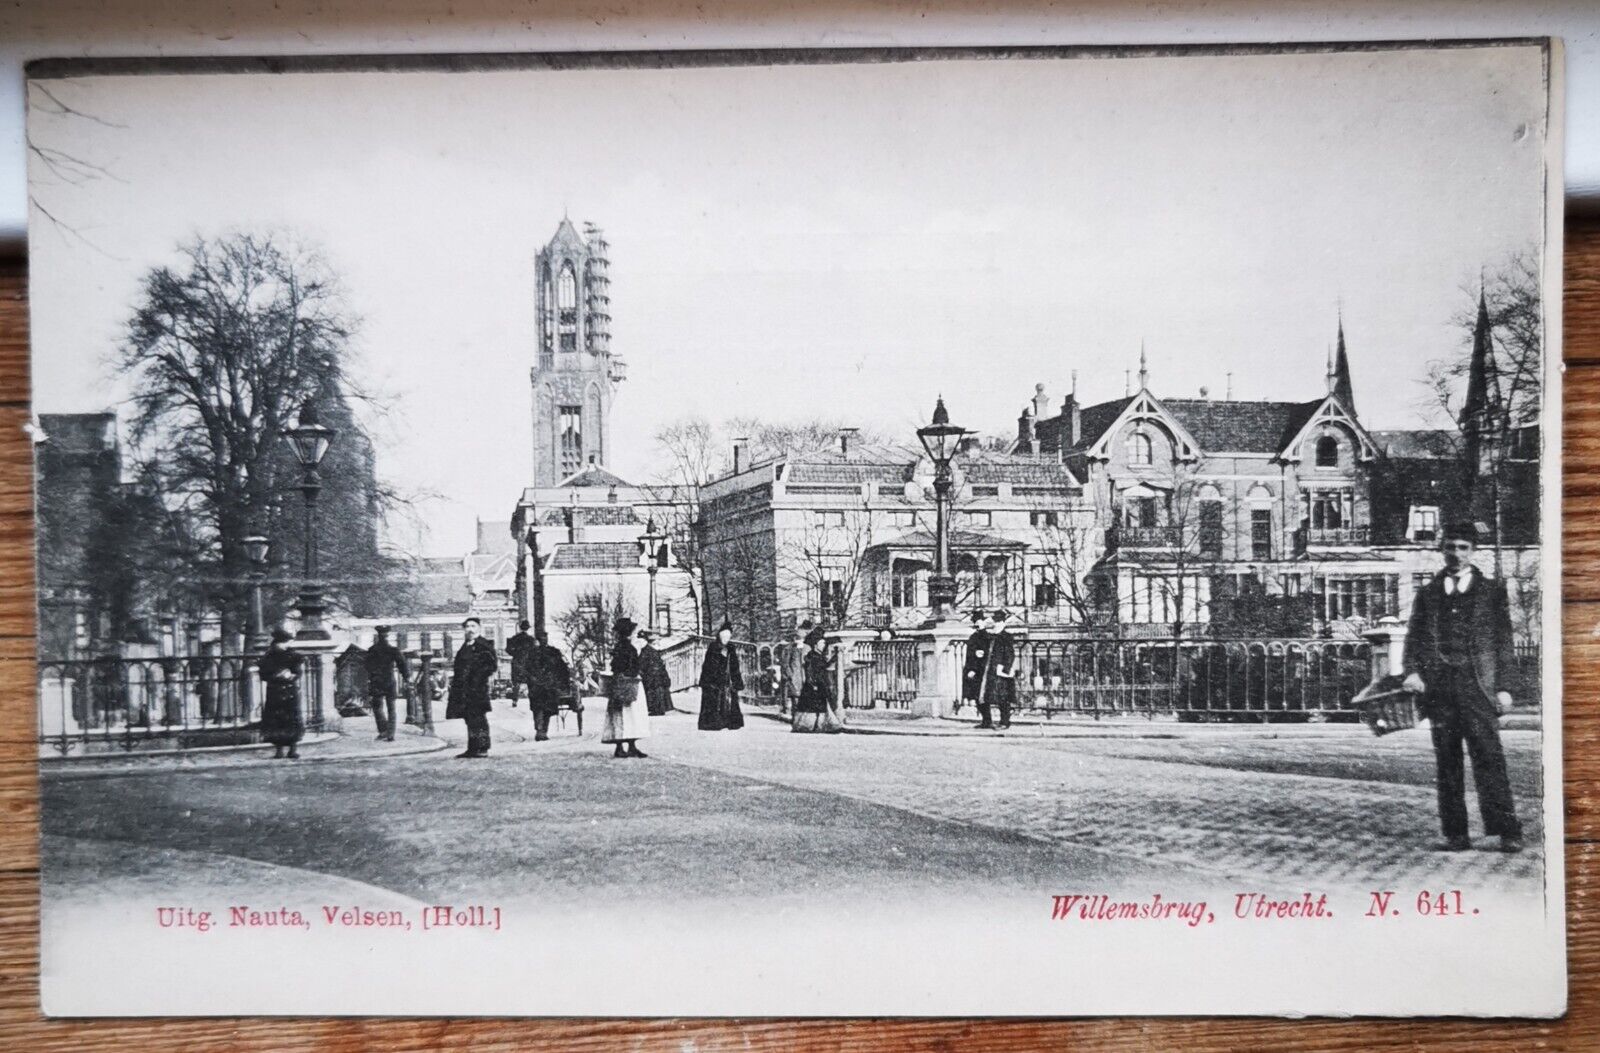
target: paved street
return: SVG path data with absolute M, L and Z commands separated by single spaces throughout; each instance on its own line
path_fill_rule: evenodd
M 613 761 L 592 723 L 581 740 L 570 727 L 549 743 L 532 743 L 526 710 L 496 713 L 496 754 L 486 761 L 454 760 L 453 750 L 362 759 L 363 722 L 350 721 L 345 741 L 309 748 L 301 763 L 273 762 L 254 752 L 219 755 L 206 761 L 98 771 L 88 764 L 47 775 L 43 785 L 47 884 L 58 892 L 99 889 L 125 870 L 158 882 L 164 870 L 222 875 L 217 859 L 271 864 L 364 883 L 417 899 L 657 892 L 680 898 L 750 893 L 799 898 L 892 888 L 897 891 L 1028 890 L 1062 887 L 1184 887 L 1231 878 L 1273 887 L 1462 882 L 1537 891 L 1540 873 L 1536 731 L 1504 735 L 1530 851 L 1514 858 L 1487 851 L 1450 855 L 1427 850 L 1436 835 L 1430 753 L 1423 731 L 1375 739 L 1361 728 L 1090 727 L 1078 735 L 792 735 L 784 724 L 757 714 L 742 733 L 699 733 L 690 713 L 656 720 L 645 761 Z

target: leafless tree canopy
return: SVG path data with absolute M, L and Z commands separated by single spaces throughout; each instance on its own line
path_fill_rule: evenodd
M 315 254 L 270 237 L 237 235 L 211 240 L 197 239 L 182 247 L 179 265 L 156 267 L 147 274 L 113 366 L 132 379 L 130 435 L 134 467 L 147 488 L 161 496 L 168 527 L 167 571 L 191 582 L 194 601 L 237 612 L 249 566 L 241 540 L 253 531 L 267 532 L 281 564 L 297 569 L 301 531 L 299 470 L 282 436 L 308 399 L 316 399 L 325 423 L 340 431 L 323 464 L 323 573 L 335 581 L 368 582 L 383 575 L 376 565 L 376 521 L 393 494 L 376 486 L 371 444 L 349 405 L 357 393 L 348 375 L 349 342 L 354 326 L 332 273 Z

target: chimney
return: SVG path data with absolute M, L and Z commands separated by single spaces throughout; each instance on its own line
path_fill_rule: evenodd
M 855 435 L 859 432 L 859 428 L 855 427 L 841 427 L 838 434 L 839 442 L 839 452 L 843 455 L 848 455 Z
M 1076 396 L 1077 378 L 1077 370 L 1071 372 L 1072 381 L 1071 390 L 1062 402 L 1061 417 L 1057 432 L 1057 450 L 1075 449 L 1081 438 L 1081 406 Z
M 1048 414 L 1049 399 L 1045 392 L 1045 384 L 1036 382 L 1034 396 L 1032 402 L 1032 412 L 1035 420 L 1044 420 Z
M 1019 452 L 1038 453 L 1034 414 L 1030 408 L 1025 407 L 1018 419 L 1017 436 L 1017 446 Z
M 736 437 L 733 442 L 733 474 L 736 475 L 742 472 L 747 465 L 748 449 L 749 437 Z

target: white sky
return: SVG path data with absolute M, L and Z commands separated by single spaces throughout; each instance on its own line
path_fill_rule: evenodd
M 711 70 L 176 76 L 82 79 L 51 86 L 63 101 L 102 120 L 34 118 L 34 140 L 106 166 L 114 177 L 75 187 L 36 185 L 36 197 L 92 246 L 35 218 L 30 245 L 37 412 L 98 411 L 121 396 L 103 364 L 131 307 L 140 275 L 190 235 L 261 229 L 289 230 L 319 247 L 341 276 L 361 327 L 357 350 L 374 385 L 397 396 L 397 412 L 376 423 L 380 473 L 447 496 L 426 510 L 431 552 L 468 548 L 474 515 L 504 519 L 531 473 L 528 370 L 534 354 L 533 259 L 565 211 L 603 225 L 612 245 L 613 346 L 631 365 L 613 416 L 613 467 L 627 478 L 648 476 L 653 430 L 682 414 L 838 417 L 910 435 L 942 390 L 958 424 L 1006 434 L 1039 380 L 1058 403 L 1074 368 L 1085 400 L 1118 397 L 1144 339 L 1157 395 L 1221 394 L 1231 370 L 1236 398 L 1313 398 L 1322 391 L 1325 356 L 1342 300 L 1359 410 L 1370 428 L 1414 426 L 1424 363 L 1459 346 L 1449 321 L 1480 266 L 1537 241 L 1543 228 L 1545 87 L 1535 48 L 1262 57 L 941 62 Z

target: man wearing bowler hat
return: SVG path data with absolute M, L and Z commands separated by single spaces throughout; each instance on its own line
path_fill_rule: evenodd
M 1440 541 L 1445 567 L 1416 593 L 1404 649 L 1405 687 L 1422 695 L 1423 711 L 1430 721 L 1437 768 L 1436 781 L 1444 851 L 1470 850 L 1462 746 L 1470 757 L 1486 835 L 1499 837 L 1501 851 L 1513 853 L 1522 849 L 1522 832 L 1515 810 L 1498 728 L 1498 718 L 1511 708 L 1515 664 L 1507 593 L 1503 582 L 1486 578 L 1471 562 L 1481 534 L 1476 523 L 1451 523 Z
M 999 729 L 1009 729 L 1011 712 L 1016 700 L 1015 678 L 1016 642 L 1007 630 L 1010 612 L 1004 609 L 997 609 L 990 615 L 990 651 L 986 677 L 979 700 L 980 727 L 990 727 L 990 704 L 999 706 Z

